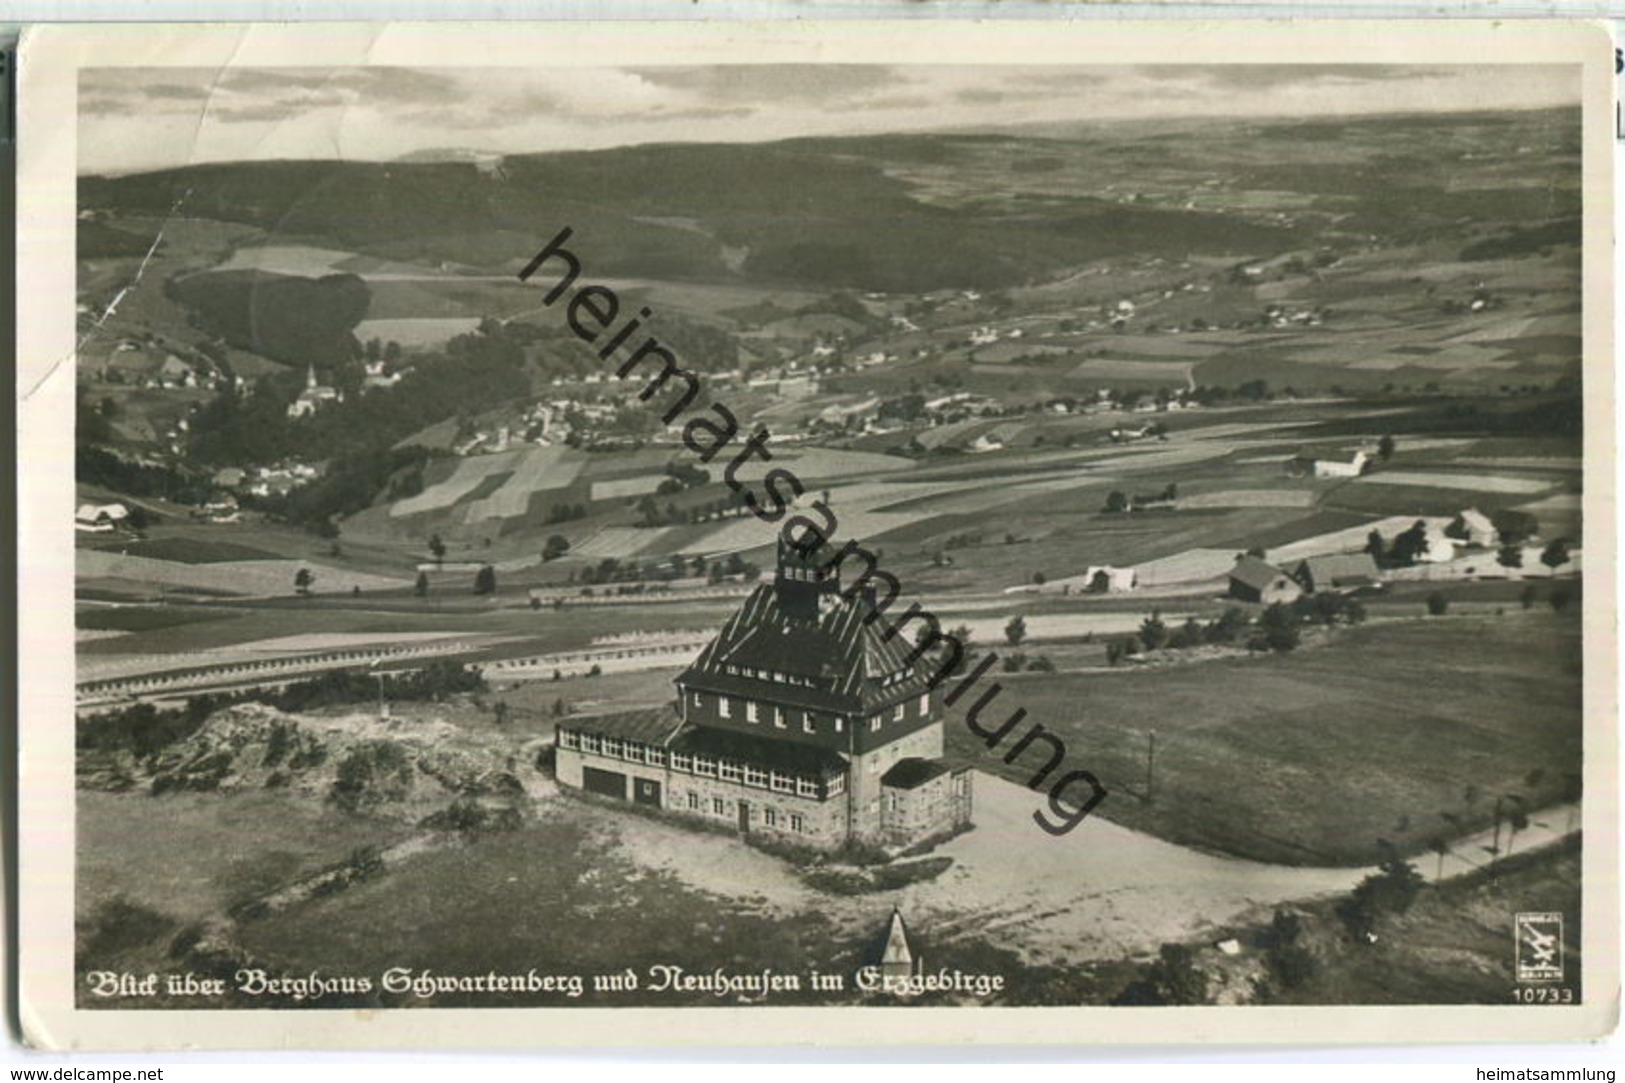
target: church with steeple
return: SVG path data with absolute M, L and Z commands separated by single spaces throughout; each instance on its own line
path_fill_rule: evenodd
M 971 824 L 972 770 L 945 760 L 942 698 L 900 637 L 887 639 L 872 598 L 840 588 L 839 571 L 782 542 L 774 580 L 758 585 L 676 681 L 676 706 L 558 723 L 556 773 L 561 785 L 730 827 L 742 833 L 765 833 L 827 850 L 853 842 L 898 848 L 949 834 Z
M 310 365 L 307 370 L 306 386 L 300 394 L 287 408 L 287 416 L 294 419 L 310 416 L 327 403 L 344 401 L 342 391 L 330 386 L 319 383 L 314 365 Z

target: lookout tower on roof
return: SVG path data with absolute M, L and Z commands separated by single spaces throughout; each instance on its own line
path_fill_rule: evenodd
M 781 537 L 778 544 L 777 566 L 773 587 L 780 608 L 789 619 L 815 621 L 827 610 L 839 604 L 840 583 L 838 570 L 829 568 L 819 561 L 819 553 L 810 554 L 798 547 L 788 543 Z
M 911 649 L 902 637 L 883 638 L 886 626 L 866 597 L 842 594 L 838 573 L 798 547 L 781 543 L 775 580 L 759 585 L 677 680 L 677 715 L 615 716 L 558 723 L 558 772 L 560 783 L 732 825 L 742 832 L 768 832 L 830 849 L 852 840 L 904 846 L 968 825 L 972 806 L 971 771 L 945 763 L 941 697 L 909 657 Z

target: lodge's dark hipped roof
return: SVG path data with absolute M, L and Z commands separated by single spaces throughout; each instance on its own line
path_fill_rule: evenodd
M 906 631 L 887 641 L 884 637 L 888 623 L 861 594 L 851 597 L 831 592 L 828 603 L 815 619 L 801 619 L 784 610 L 774 585 L 759 585 L 679 680 L 684 686 L 731 694 L 751 694 L 830 712 L 869 712 L 926 690 L 926 678 L 908 658 L 914 648 Z M 727 671 L 732 666 L 809 679 L 811 687 Z M 884 687 L 881 679 L 902 671 L 904 677 Z

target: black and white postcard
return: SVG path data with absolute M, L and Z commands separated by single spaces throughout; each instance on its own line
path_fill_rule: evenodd
M 30 1038 L 56 1047 L 1544 1039 L 1604 1034 L 1618 1013 L 1609 40 L 1595 25 L 928 23 L 57 27 L 24 39 L 21 89 L 22 992 Z

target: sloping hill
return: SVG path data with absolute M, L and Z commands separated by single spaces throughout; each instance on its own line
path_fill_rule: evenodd
M 498 174 L 464 163 L 266 162 L 206 165 L 112 178 L 82 178 L 82 205 L 160 215 L 188 190 L 187 213 L 263 227 L 386 258 L 516 269 L 563 226 L 575 229 L 578 255 L 590 275 L 719 282 L 743 276 L 756 283 L 903 291 L 1014 285 L 1062 266 L 1132 251 L 1142 255 L 1274 253 L 1292 245 L 1291 231 L 1220 214 L 1131 206 L 1079 193 L 1046 199 L 1047 206 L 948 207 L 921 197 L 922 190 L 892 167 L 937 139 L 949 155 L 964 136 L 880 137 L 863 140 L 809 140 L 757 145 L 661 145 L 509 157 Z M 1010 136 L 993 161 L 1015 160 L 1028 141 Z M 682 222 L 682 228 L 651 226 L 651 221 Z M 984 148 L 975 165 L 989 167 Z

